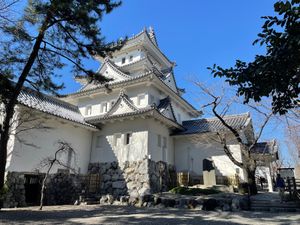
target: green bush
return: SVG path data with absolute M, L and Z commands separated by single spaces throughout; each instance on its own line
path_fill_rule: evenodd
M 191 195 L 203 195 L 216 194 L 222 192 L 213 188 L 208 188 L 204 189 L 198 188 L 178 187 L 176 187 L 168 191 L 174 194 Z

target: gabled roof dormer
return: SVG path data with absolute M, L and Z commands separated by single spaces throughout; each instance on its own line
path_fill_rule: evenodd
M 166 117 L 176 122 L 177 122 L 171 102 L 170 98 L 169 96 L 165 98 L 160 100 L 160 102 L 157 108 L 160 113 Z
M 119 97 L 115 103 L 112 107 L 107 113 L 105 116 L 109 116 L 133 112 L 138 111 L 138 109 L 124 92 L 123 89 L 120 93 Z
M 98 71 L 98 73 L 104 75 L 102 76 L 109 78 L 107 79 L 111 79 L 115 81 L 125 80 L 130 78 L 130 76 L 122 71 L 121 71 L 117 65 L 115 65 L 113 61 L 107 57 L 108 58 L 105 58 L 104 62 Z

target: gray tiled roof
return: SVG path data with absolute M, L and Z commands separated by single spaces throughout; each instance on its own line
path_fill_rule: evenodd
M 256 143 L 253 150 L 252 149 L 252 153 L 267 154 L 271 154 L 277 152 L 277 146 L 278 148 L 276 141 L 274 140 L 272 141 Z
M 172 120 L 176 122 L 177 122 L 174 112 L 174 110 L 171 103 L 170 97 L 169 96 L 165 98 L 160 100 L 160 102 L 158 106 L 157 107 L 158 111 L 163 115 L 167 117 L 168 113 L 168 107 L 170 107 L 171 113 L 173 117 L 174 118 L 169 118 Z
M 90 127 L 94 127 L 94 126 L 85 122 L 83 117 L 76 106 L 47 95 L 38 92 L 28 88 L 24 88 L 21 92 L 18 97 L 18 103 L 26 106 L 58 117 Z
M 106 114 L 104 115 L 89 117 L 85 119 L 88 122 L 92 124 L 95 124 L 103 122 L 107 120 L 123 118 L 124 119 L 128 117 L 146 115 L 155 116 L 159 117 L 163 119 L 173 126 L 174 126 L 179 129 L 183 129 L 183 127 L 175 121 L 174 120 L 167 117 L 162 113 L 160 111 L 161 108 L 160 108 L 155 105 L 151 105 L 143 108 L 140 108 L 131 112 L 126 112 L 121 114 L 111 115 Z
M 221 122 L 218 118 L 214 117 L 215 118 L 207 118 L 195 120 L 182 121 L 184 122 L 182 124 L 185 129 L 185 131 L 180 132 L 176 133 L 176 135 L 195 134 L 197 133 L 214 132 L 228 129 L 221 123 Z M 233 115 L 224 116 L 223 119 L 231 126 L 235 129 L 240 129 L 244 127 L 248 124 L 248 120 L 250 119 L 250 115 L 247 113 L 243 114 Z

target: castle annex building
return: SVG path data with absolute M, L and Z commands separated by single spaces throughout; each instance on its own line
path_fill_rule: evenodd
M 221 145 L 214 141 L 215 131 L 227 131 L 217 118 L 202 118 L 200 112 L 184 99 L 184 89 L 177 86 L 174 73 L 174 64 L 159 48 L 154 31 L 150 28 L 128 39 L 126 43 L 120 50 L 105 58 L 97 58 L 101 63 L 98 73 L 110 79 L 108 83 L 102 84 L 90 83 L 82 77 L 74 78 L 83 85 L 78 91 L 61 98 L 46 96 L 25 87 L 19 97 L 13 132 L 9 143 L 10 147 L 8 155 L 7 170 L 7 180 L 13 190 L 18 192 L 19 196 L 12 197 L 12 204 L 22 205 L 33 201 L 29 188 L 33 188 L 32 184 L 37 183 L 39 176 L 45 172 L 46 168 L 39 163 L 48 157 L 53 157 L 58 147 L 57 142 L 61 141 L 69 143 L 75 152 L 61 154 L 60 159 L 67 165 L 75 170 L 76 174 L 71 176 L 68 186 L 68 192 L 73 185 L 72 192 L 76 193 L 89 186 L 84 180 L 74 181 L 78 177 L 88 174 L 94 174 L 97 178 L 87 191 L 91 191 L 102 194 L 109 193 L 117 196 L 126 195 L 139 196 L 149 193 L 165 190 L 176 182 L 176 173 L 183 171 L 188 172 L 203 183 L 203 168 L 205 159 L 211 161 L 215 169 L 215 183 L 221 182 L 226 177 L 239 176 L 241 181 L 245 180 L 245 172 L 233 164 L 225 154 Z M 250 142 L 254 140 L 251 116 L 246 113 L 238 115 L 230 115 L 223 117 L 232 126 L 240 130 L 245 142 Z M 228 134 L 228 142 L 231 150 L 236 158 L 242 161 L 240 146 Z M 270 162 L 274 159 L 272 150 L 268 147 L 268 143 L 262 143 L 263 152 L 270 155 Z M 67 168 L 58 165 L 52 169 L 53 176 Z M 52 192 L 58 194 L 63 188 L 56 184 L 61 190 L 56 190 L 54 185 L 49 185 L 48 192 L 52 188 Z M 36 120 L 21 122 L 28 114 Z M 58 199 L 47 200 L 58 203 Z M 13 185 L 17 181 L 22 185 Z M 23 129 L 27 126 L 34 129 Z

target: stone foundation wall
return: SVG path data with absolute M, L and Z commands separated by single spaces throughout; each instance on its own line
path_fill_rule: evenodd
M 59 173 L 55 174 L 51 174 L 47 180 L 47 184 L 45 192 L 45 205 L 57 205 L 70 204 L 74 204 L 75 201 L 78 200 L 81 191 L 85 189 L 85 183 L 84 177 L 83 177 L 79 175 L 63 173 Z
M 44 201 L 45 199 L 44 205 L 50 205 L 73 204 L 79 197 L 81 191 L 85 189 L 85 176 L 76 175 L 72 174 L 60 173 L 55 174 L 50 174 L 46 182 L 45 196 Z M 5 208 L 17 207 L 21 207 L 26 206 L 25 181 L 25 173 L 19 172 L 8 172 L 6 179 L 6 183 L 7 191 L 2 198 L 3 206 Z M 43 174 L 32 174 L 35 175 L 40 175 L 40 182 L 42 182 Z M 40 190 L 35 194 L 40 196 Z
M 117 198 L 121 196 L 128 196 L 136 198 L 150 194 L 168 190 L 176 185 L 176 172 L 174 166 L 168 165 L 164 162 L 155 162 L 148 159 L 143 159 L 143 160 L 131 162 L 127 162 L 120 164 L 116 162 L 106 163 L 93 163 L 89 165 L 89 174 L 100 174 L 100 179 L 99 190 L 96 194 L 104 195 L 109 194 Z M 64 173 L 50 174 L 46 182 L 45 199 L 45 205 L 50 205 L 73 204 L 77 200 L 82 193 L 82 190 L 88 190 L 88 175 L 79 175 Z M 26 206 L 25 187 L 25 174 L 18 172 L 8 172 L 6 184 L 8 191 L 3 198 L 3 207 L 19 207 Z M 36 174 L 40 176 L 41 181 L 44 175 L 44 174 Z
M 8 172 L 7 177 L 6 183 L 7 191 L 3 197 L 2 198 L 3 203 L 3 207 L 7 208 L 16 207 L 21 207 L 26 206 L 25 197 L 25 188 L 24 183 L 25 185 L 25 180 L 24 173 L 12 172 Z
M 176 174 L 174 166 L 168 165 L 164 162 L 155 162 L 148 159 L 142 159 L 144 160 L 130 162 L 126 161 L 125 163 L 119 164 L 118 162 L 94 163 L 89 164 L 89 173 L 94 174 L 100 173 L 100 186 L 99 193 L 103 195 L 104 194 L 110 194 L 116 197 L 127 195 L 134 197 L 144 196 L 144 195 L 161 191 L 165 191 L 172 187 L 176 185 Z

